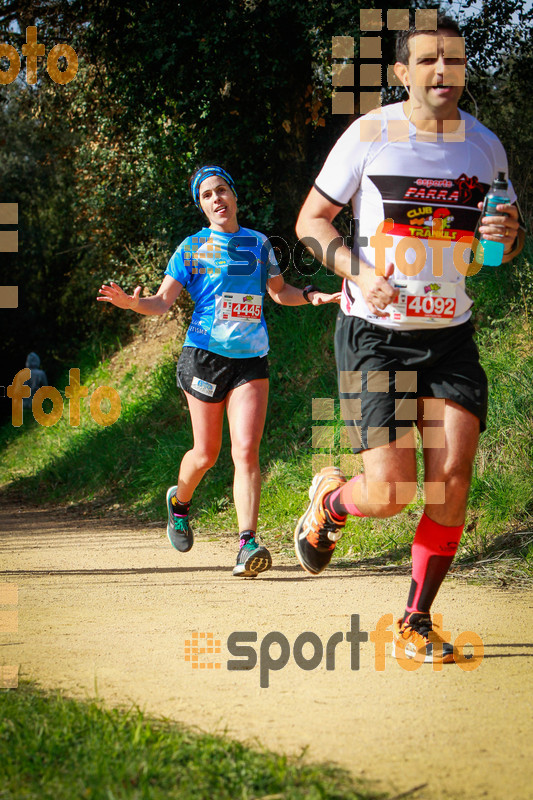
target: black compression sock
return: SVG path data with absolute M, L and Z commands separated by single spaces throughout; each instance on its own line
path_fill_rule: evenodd
M 183 503 L 177 499 L 178 498 L 174 495 L 171 500 L 172 506 L 175 513 L 181 516 L 185 516 L 189 513 L 190 505 L 190 501 Z
M 343 521 L 346 519 L 347 513 L 345 508 L 340 500 L 340 493 L 337 491 L 336 503 L 333 499 L 335 492 L 332 492 L 325 497 L 323 505 L 326 510 L 327 510 L 334 521 Z

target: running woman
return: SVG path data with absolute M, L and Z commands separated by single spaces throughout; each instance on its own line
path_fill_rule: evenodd
M 334 254 L 326 265 L 345 280 L 335 338 L 341 409 L 355 454 L 361 452 L 365 472 L 347 481 L 338 468 L 328 467 L 315 476 L 309 492 L 310 503 L 295 529 L 295 550 L 303 569 L 317 576 L 329 563 L 348 516 L 386 518 L 400 513 L 416 494 L 415 424 L 421 434 L 425 469 L 425 508 L 413 538 L 411 586 L 403 616 L 397 622 L 393 655 L 447 663 L 454 660 L 453 646 L 440 642 L 432 627 L 430 608 L 456 552 L 462 534 L 473 465 L 479 434 L 486 426 L 487 382 L 472 335 L 471 304 L 464 281 L 471 240 L 479 222 L 479 237 L 504 243 L 504 263 L 520 252 L 523 240 L 515 194 L 510 185 L 510 203 L 497 206 L 498 215 L 479 217 L 483 198 L 500 171 L 507 173 L 507 157 L 497 136 L 457 106 L 464 86 L 464 40 L 455 20 L 438 14 L 436 31 L 422 31 L 414 27 L 397 35 L 395 72 L 407 91 L 409 100 L 377 109 L 354 122 L 335 144 L 300 212 L 296 230 L 300 238 L 309 237 L 318 244 L 315 255 Z M 343 243 L 333 221 L 343 206 L 351 200 L 354 218 L 360 220 L 360 235 L 352 253 Z
M 168 489 L 166 499 L 168 516 L 167 535 L 174 548 L 181 552 L 188 552 L 193 545 L 193 530 L 190 523 L 191 499 L 196 488 L 207 471 L 216 463 L 221 446 L 224 412 L 228 419 L 234 468 L 233 494 L 238 521 L 240 546 L 233 575 L 252 578 L 271 567 L 272 560 L 269 551 L 258 539 L 257 528 L 261 483 L 259 451 L 266 415 L 269 388 L 267 354 L 269 346 L 262 301 L 267 291 L 278 304 L 291 306 L 339 302 L 341 294 L 324 294 L 311 285 L 302 290 L 286 283 L 280 272 L 272 247 L 265 235 L 240 226 L 237 220 L 237 194 L 233 178 L 220 166 L 207 165 L 197 170 L 189 182 L 194 204 L 205 214 L 208 224 L 181 243 L 169 261 L 162 284 L 154 296 L 142 297 L 139 285 L 130 296 L 115 283 L 101 287 L 99 300 L 146 315 L 165 314 L 186 287 L 196 305 L 177 366 L 177 384 L 184 392 L 188 404 L 194 437 L 193 447 L 184 456 L 180 465 L 177 484 Z

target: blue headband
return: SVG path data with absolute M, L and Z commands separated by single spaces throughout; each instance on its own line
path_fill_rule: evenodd
M 214 166 L 205 166 L 199 169 L 195 174 L 191 182 L 191 193 L 196 206 L 201 209 L 199 197 L 200 187 L 201 183 L 207 178 L 213 176 L 221 176 L 226 182 L 237 199 L 237 194 L 233 180 L 227 171 L 220 167 L 212 165 Z

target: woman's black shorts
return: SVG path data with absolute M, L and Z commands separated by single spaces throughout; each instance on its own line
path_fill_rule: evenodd
M 231 390 L 256 379 L 268 378 L 269 374 L 267 356 L 244 358 L 230 358 L 202 349 L 188 346 L 183 348 L 177 363 L 177 386 L 196 398 L 211 403 L 221 402 Z
M 470 320 L 458 326 L 430 330 L 392 330 L 346 314 L 341 311 L 337 318 L 335 342 L 341 414 L 348 428 L 349 438 L 355 453 L 393 441 L 405 434 L 417 418 L 416 397 L 430 397 L 450 399 L 480 418 L 480 431 L 485 430 L 487 409 L 487 378 L 480 364 L 478 350 L 473 338 L 474 328 Z

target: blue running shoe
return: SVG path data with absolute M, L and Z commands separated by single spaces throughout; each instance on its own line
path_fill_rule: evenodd
M 175 513 L 172 503 L 172 498 L 176 492 L 177 486 L 173 486 L 168 489 L 166 496 L 167 509 L 168 513 L 167 535 L 170 542 L 175 549 L 181 552 L 187 552 L 192 548 L 194 540 L 193 531 L 190 525 L 188 515 L 182 516 Z
M 255 577 L 260 573 L 269 569 L 272 565 L 272 559 L 268 549 L 256 541 L 255 536 L 252 536 L 246 540 L 241 539 L 241 545 L 233 572 L 233 576 L 248 577 Z

